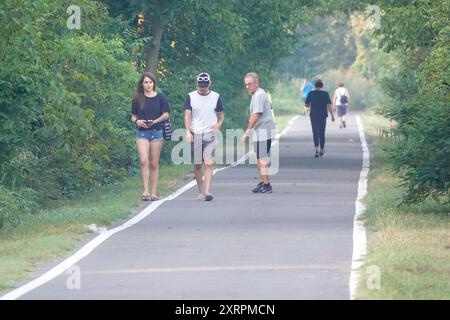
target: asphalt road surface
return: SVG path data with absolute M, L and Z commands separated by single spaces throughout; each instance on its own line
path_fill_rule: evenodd
M 306 117 L 299 117 L 279 142 L 279 172 L 271 178 L 274 192 L 270 194 L 252 194 L 251 189 L 258 183 L 255 165 L 241 165 L 218 172 L 214 177 L 212 191 L 216 198 L 210 202 L 196 201 L 196 187 L 191 188 L 173 200 L 165 202 L 147 217 L 135 225 L 111 236 L 88 255 L 76 263 L 80 277 L 74 282 L 71 274 L 64 273 L 23 295 L 20 299 L 283 299 L 349 299 L 349 282 L 352 259 L 352 238 L 355 201 L 362 162 L 362 151 L 355 117 L 349 116 L 347 129 L 340 129 L 337 123 L 328 122 L 325 157 L 315 159 L 310 123 Z

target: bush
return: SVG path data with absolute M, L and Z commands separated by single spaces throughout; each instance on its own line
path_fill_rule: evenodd
M 417 202 L 431 196 L 434 197 L 445 196 L 449 202 L 450 172 L 450 87 L 448 83 L 450 67 L 450 46 L 448 39 L 450 28 L 448 27 L 442 30 L 433 48 L 419 67 L 420 72 L 417 78 L 412 76 L 413 72 L 408 72 L 407 68 L 403 71 L 391 77 L 385 84 L 389 84 L 393 89 L 389 91 L 395 102 L 383 111 L 384 115 L 397 121 L 399 130 L 404 133 L 406 139 L 394 149 L 390 153 L 396 169 L 402 172 L 403 182 L 409 191 L 403 200 L 408 203 Z
M 27 188 L 22 188 L 17 191 L 12 191 L 6 188 L 0 184 L 0 229 L 5 229 L 12 226 L 13 227 L 20 223 L 20 216 L 24 213 L 29 213 L 33 210 L 37 208 L 38 204 L 36 193 L 33 189 Z
M 1 4 L 1 29 L 5 31 L 5 41 L 0 44 L 0 53 L 3 57 L 0 70 L 0 150 L 0 167 L 2 185 L 11 190 L 20 190 L 24 187 L 35 189 L 41 200 L 71 196 L 78 191 L 88 190 L 96 186 L 111 182 L 127 173 L 133 166 L 137 157 L 131 132 L 133 127 L 129 120 L 130 101 L 138 76 L 121 38 L 109 39 L 99 33 L 100 26 L 106 27 L 104 22 L 109 20 L 105 7 L 96 2 L 82 1 L 86 31 L 69 30 L 65 26 L 67 7 L 56 1 L 34 1 L 33 6 L 7 1 Z M 16 22 L 13 17 L 20 17 L 20 25 Z M 13 202 L 5 200 L 9 208 Z

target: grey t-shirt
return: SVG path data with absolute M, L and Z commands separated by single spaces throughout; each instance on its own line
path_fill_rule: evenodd
M 271 139 L 275 137 L 275 126 L 274 121 L 271 110 L 271 104 L 265 92 L 262 88 L 258 88 L 252 96 L 250 104 L 249 111 L 250 116 L 256 113 L 261 113 L 259 120 L 256 123 L 253 129 L 253 133 L 252 138 L 253 141 L 265 141 Z

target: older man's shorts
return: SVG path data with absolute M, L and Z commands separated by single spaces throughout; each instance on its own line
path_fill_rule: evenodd
M 254 141 L 254 150 L 256 154 L 257 159 L 260 159 L 270 162 L 270 158 L 271 142 L 273 140 L 269 139 L 268 140 L 262 141 Z

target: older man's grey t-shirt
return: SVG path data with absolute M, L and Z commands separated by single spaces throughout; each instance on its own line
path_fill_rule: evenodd
M 258 88 L 252 96 L 250 104 L 249 111 L 250 116 L 256 113 L 261 113 L 259 120 L 255 124 L 252 137 L 253 141 L 265 141 L 271 139 L 275 137 L 275 126 L 274 121 L 271 110 L 271 104 L 265 92 L 262 88 Z

